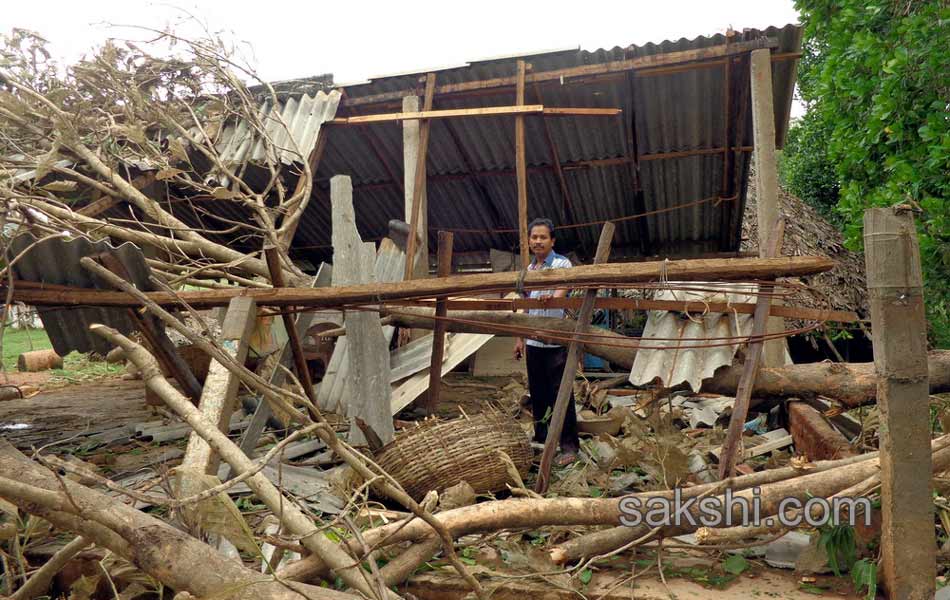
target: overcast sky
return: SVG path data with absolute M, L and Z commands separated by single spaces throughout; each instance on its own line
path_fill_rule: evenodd
M 361 81 L 369 77 L 449 65 L 487 57 L 551 49 L 580 47 L 588 50 L 721 33 L 731 26 L 736 29 L 786 25 L 799 19 L 792 0 L 691 0 L 596 2 L 548 0 L 542 2 L 478 0 L 463 2 L 393 1 L 321 2 L 218 0 L 193 1 L 101 0 L 82 2 L 74 0 L 7 0 L 0 12 L 0 30 L 7 34 L 12 27 L 32 28 L 49 40 L 56 55 L 73 59 L 107 37 L 129 33 L 109 27 L 107 23 L 142 25 L 160 28 L 177 21 L 188 12 L 230 40 L 248 42 L 260 73 L 269 80 L 280 80 L 332 72 L 337 83 Z

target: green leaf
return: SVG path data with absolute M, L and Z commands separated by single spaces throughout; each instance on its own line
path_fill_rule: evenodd
M 589 569 L 584 569 L 579 575 L 579 579 L 582 584 L 587 585 L 591 581 L 593 572 Z
M 478 563 L 475 559 L 463 556 L 462 556 L 458 558 L 460 559 L 460 561 L 467 565 L 472 566 L 476 565 Z
M 725 559 L 722 564 L 723 570 L 734 575 L 739 575 L 749 568 L 749 563 L 744 556 L 737 554 L 733 554 Z

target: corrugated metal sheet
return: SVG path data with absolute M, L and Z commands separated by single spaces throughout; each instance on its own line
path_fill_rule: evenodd
M 559 85 L 528 86 L 526 101 L 556 107 L 618 107 L 624 111 L 619 117 L 530 117 L 526 119 L 526 155 L 528 166 L 529 217 L 547 216 L 564 225 L 602 221 L 653 211 L 666 211 L 683 204 L 714 197 L 738 195 L 737 201 L 702 204 L 618 223 L 613 256 L 686 255 L 738 250 L 751 154 L 743 151 L 724 175 L 722 152 L 651 160 L 650 155 L 753 145 L 748 55 L 738 55 L 730 73 L 729 110 L 726 105 L 726 68 L 720 65 L 655 75 L 620 74 L 613 78 Z M 517 213 L 513 116 L 438 120 L 432 123 L 427 165 L 430 248 L 436 248 L 436 230 L 457 228 L 493 230 L 489 233 L 456 233 L 455 252 L 486 252 L 491 248 L 509 250 L 517 246 L 517 233 L 496 231 L 517 227 Z M 293 244 L 301 257 L 315 263 L 331 256 L 328 190 L 331 176 L 343 173 L 353 178 L 357 226 L 364 241 L 385 237 L 389 219 L 404 218 L 402 126 L 397 122 L 363 127 L 326 127 L 327 146 L 318 168 L 316 188 Z M 728 41 L 722 35 L 592 51 L 559 51 L 480 61 L 438 70 L 439 85 L 513 76 L 518 58 L 528 59 L 534 73 L 721 45 Z M 316 138 L 315 126 L 339 111 L 347 116 L 399 111 L 399 101 L 350 108 L 346 103 L 388 92 L 422 94 L 419 72 L 380 78 L 344 87 L 342 102 L 337 92 L 289 95 L 276 110 L 290 123 L 301 150 L 310 150 Z M 798 61 L 793 57 L 773 62 L 773 93 L 777 142 L 781 146 L 787 127 Z M 465 108 L 512 104 L 513 89 L 497 89 L 478 94 L 435 96 L 436 109 Z M 219 147 L 230 162 L 263 160 L 263 149 L 241 128 L 223 132 Z M 792 26 L 742 31 L 732 41 L 750 41 L 766 37 L 776 40 L 775 54 L 793 54 L 801 50 L 801 27 Z M 558 231 L 558 250 L 589 257 L 596 246 L 599 225 Z M 547 134 L 557 150 L 571 202 L 567 200 L 554 169 Z M 213 209 L 230 220 L 249 218 L 231 203 L 216 202 Z M 635 169 L 617 160 L 639 154 L 642 200 L 635 195 Z M 196 227 L 202 224 L 194 211 L 179 216 Z M 591 166 L 578 163 L 613 159 L 611 166 Z M 283 151 L 281 161 L 293 161 L 297 154 Z
M 106 241 L 92 242 L 86 239 L 56 237 L 43 240 L 27 252 L 13 267 L 18 280 L 88 288 L 113 289 L 95 278 L 79 264 L 82 257 L 108 253 L 118 258 L 130 276 L 130 280 L 139 290 L 150 291 L 155 290 L 149 279 L 150 271 L 139 248 L 130 243 L 114 247 Z M 107 341 L 89 331 L 89 325 L 96 323 L 105 324 L 127 334 L 137 329 L 129 317 L 126 309 L 56 307 L 41 307 L 40 318 L 55 350 L 63 357 L 71 351 L 96 352 L 104 355 L 113 347 Z M 19 255 L 37 240 L 30 233 L 16 237 L 12 244 L 12 252 Z
M 636 355 L 629 380 L 636 385 L 646 385 L 657 380 L 669 388 L 686 382 L 694 392 L 698 392 L 703 379 L 711 377 L 717 368 L 731 364 L 740 344 L 703 347 L 709 344 L 723 344 L 725 338 L 751 335 L 752 315 L 744 314 L 711 313 L 700 315 L 668 311 L 648 311 L 648 320 L 641 339 L 645 346 L 667 348 L 671 349 L 639 349 Z M 718 285 L 718 291 L 677 291 L 665 289 L 658 292 L 654 298 L 661 300 L 684 300 L 702 302 L 755 303 L 754 291 L 746 284 Z M 717 285 L 697 283 L 692 287 L 704 287 Z
M 624 111 L 620 118 L 546 118 L 547 125 L 562 164 L 629 156 L 629 139 L 634 139 L 639 155 L 723 147 L 728 123 L 724 103 L 724 69 L 720 66 L 649 77 L 624 78 L 576 85 L 542 86 L 540 100 L 529 85 L 527 101 L 553 106 L 618 107 Z M 562 225 L 597 221 L 653 211 L 721 194 L 724 156 L 716 154 L 640 162 L 643 206 L 634 202 L 632 169 L 626 164 L 565 170 L 565 180 L 574 203 L 568 208 L 556 175 L 541 118 L 527 118 L 526 129 L 530 217 L 548 215 Z M 430 248 L 436 246 L 436 228 L 502 229 L 516 227 L 517 217 L 512 116 L 434 121 L 430 139 L 428 169 Z M 370 136 L 350 126 L 330 129 L 327 150 L 318 170 L 318 186 L 325 192 L 330 176 L 343 173 L 353 177 L 358 226 L 365 240 L 384 236 L 389 218 L 403 218 L 401 125 L 392 123 L 373 126 Z M 615 256 L 736 250 L 739 243 L 739 222 L 750 153 L 743 153 L 738 165 L 740 202 L 702 205 L 646 218 L 644 228 L 635 221 L 620 222 L 614 242 Z M 594 51 L 566 51 L 477 62 L 437 71 L 440 85 L 513 75 L 517 58 L 528 58 L 535 72 L 725 44 L 724 35 Z M 325 202 L 313 202 L 298 233 L 297 246 L 324 258 L 329 249 L 328 210 Z M 773 71 L 776 131 L 779 142 L 785 137 L 795 75 L 795 60 L 775 61 Z M 347 99 L 400 90 L 420 90 L 419 72 L 376 79 L 366 84 L 347 86 L 341 112 L 346 112 Z M 518 241 L 514 233 L 459 233 L 455 240 L 456 252 L 485 251 L 490 248 L 511 249 Z M 800 50 L 801 28 L 788 26 L 782 29 L 750 30 L 738 35 L 740 41 L 767 36 L 778 40 L 777 54 Z M 558 232 L 559 250 L 588 255 L 596 245 L 597 226 Z M 436 97 L 435 109 L 500 105 L 512 102 L 509 92 L 488 95 Z M 741 137 L 730 141 L 739 147 L 753 144 L 748 92 L 739 110 Z M 739 61 L 731 72 L 732 99 L 748 84 L 748 61 Z M 398 111 L 398 102 L 383 106 L 361 107 L 348 114 Z M 730 186 L 736 172 L 729 170 Z
M 216 149 L 225 164 L 242 164 L 247 162 L 261 164 L 281 162 L 286 165 L 299 163 L 308 156 L 315 146 L 322 124 L 335 117 L 341 96 L 339 91 L 333 90 L 328 93 L 321 91 L 311 94 L 292 95 L 275 106 L 269 99 L 261 106 L 260 119 L 264 129 L 265 136 L 258 135 L 246 121 L 228 124 L 221 132 L 216 142 Z M 268 156 L 268 149 L 277 154 Z M 265 144 L 265 139 L 269 139 L 272 145 Z

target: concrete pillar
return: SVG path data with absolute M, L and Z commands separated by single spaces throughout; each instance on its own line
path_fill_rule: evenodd
M 932 458 L 930 445 L 928 357 L 921 268 L 916 230 L 911 213 L 893 208 L 871 208 L 864 213 L 865 254 L 872 323 L 875 370 L 878 376 L 877 403 L 881 413 L 880 449 L 882 515 L 882 572 L 889 599 L 898 600 L 929 600 L 935 596 L 936 546 L 932 494 Z
M 760 257 L 765 257 L 769 239 L 780 216 L 777 169 L 775 153 L 775 134 L 770 51 L 766 49 L 752 50 L 751 67 L 751 94 L 752 104 L 755 170 L 755 180 L 757 196 L 757 219 Z M 785 364 L 785 340 L 782 338 L 766 342 L 762 359 L 764 367 L 779 367 Z M 770 317 L 767 326 L 767 333 L 777 333 L 784 330 L 784 319 L 780 317 Z

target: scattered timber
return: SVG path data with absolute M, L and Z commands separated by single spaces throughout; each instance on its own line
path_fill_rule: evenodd
M 605 287 L 656 281 L 713 281 L 760 280 L 811 275 L 831 270 L 835 263 L 825 256 L 764 258 L 703 259 L 577 266 L 571 269 L 526 272 L 522 279 L 520 273 L 513 272 L 472 274 L 400 282 L 342 286 L 325 289 L 298 288 L 244 289 L 240 288 L 177 292 L 146 292 L 149 298 L 160 305 L 169 306 L 186 302 L 194 308 L 208 308 L 227 305 L 231 298 L 239 295 L 253 297 L 258 305 L 339 308 L 348 305 L 504 290 L 513 290 L 520 283 L 524 290 L 545 289 L 561 286 L 595 285 Z M 140 306 L 141 302 L 125 293 L 100 290 L 68 288 L 44 289 L 31 286 L 26 289 L 14 286 L 12 300 L 38 306 Z
M 775 368 L 759 368 L 752 392 L 753 396 L 807 397 L 819 395 L 831 398 L 848 407 L 855 407 L 876 402 L 878 381 L 873 363 L 822 363 L 798 364 Z M 931 393 L 950 392 L 950 351 L 935 351 L 928 354 Z M 702 391 L 731 395 L 735 393 L 742 370 L 742 365 L 736 365 L 719 370 L 714 377 L 704 382 Z

